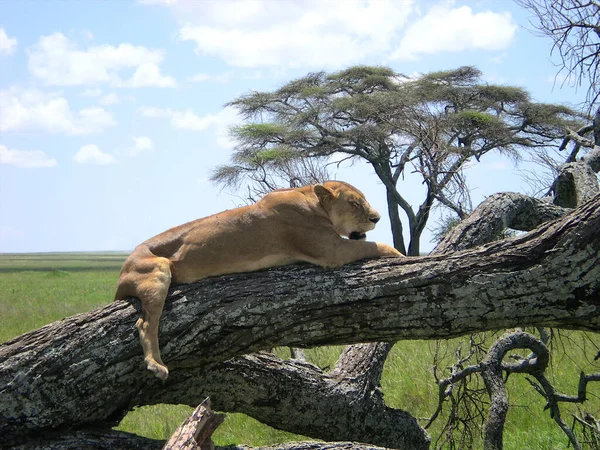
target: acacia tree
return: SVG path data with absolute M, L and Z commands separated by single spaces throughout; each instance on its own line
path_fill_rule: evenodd
M 217 167 L 211 179 L 224 186 L 238 187 L 243 180 L 266 183 L 268 173 L 272 173 L 285 162 L 317 158 L 338 161 L 345 159 L 362 159 L 369 163 L 385 187 L 389 215 L 395 247 L 405 254 L 417 256 L 420 252 L 420 239 L 434 205 L 439 204 L 451 209 L 462 219 L 471 210 L 463 170 L 468 161 L 479 161 L 487 152 L 498 151 L 518 159 L 520 150 L 549 146 L 564 135 L 568 126 L 575 127 L 578 115 L 568 107 L 531 102 L 527 92 L 520 88 L 482 83 L 482 73 L 474 67 L 462 67 L 454 70 L 431 73 L 412 79 L 384 67 L 355 66 L 335 73 L 316 72 L 290 82 L 274 92 L 254 92 L 240 97 L 228 104 L 237 108 L 246 122 L 231 129 L 237 143 L 231 164 Z M 416 173 L 422 180 L 424 192 L 421 204 L 415 209 L 402 193 L 401 182 Z M 410 239 L 407 247 L 404 241 L 400 209 L 407 220 Z

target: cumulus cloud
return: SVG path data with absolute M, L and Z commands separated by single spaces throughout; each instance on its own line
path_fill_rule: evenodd
M 391 55 L 389 59 L 414 59 L 421 54 L 434 54 L 442 52 L 458 52 L 468 50 L 502 50 L 508 48 L 512 42 L 516 32 L 517 26 L 509 12 L 499 13 L 489 11 L 474 13 L 469 6 L 454 7 L 454 1 L 446 1 L 430 8 L 424 16 L 417 20 L 408 27 L 397 48 Z
M 98 99 L 98 103 L 104 106 L 107 106 L 120 103 L 120 99 L 118 95 L 113 92 L 106 95 L 102 96 Z
M 149 137 L 145 136 L 140 136 L 136 137 L 133 137 L 134 145 L 130 150 L 130 155 L 136 155 L 140 153 L 153 150 L 154 146 L 153 141 Z
M 219 123 L 220 119 L 218 114 L 213 115 L 211 114 L 199 116 L 190 109 L 186 109 L 181 111 L 175 110 L 168 108 L 164 109 L 153 107 L 142 107 L 137 110 L 143 117 L 158 118 L 169 118 L 171 125 L 175 128 L 196 131 L 203 131 L 210 127 Z
M 10 55 L 14 54 L 17 46 L 17 39 L 9 37 L 4 29 L 0 27 L 0 55 Z
M 247 1 L 241 0 L 228 3 L 229 8 L 223 8 L 219 1 L 210 1 L 172 4 L 174 10 L 185 11 L 188 21 L 195 21 L 180 27 L 179 36 L 181 40 L 195 42 L 197 54 L 220 57 L 232 66 L 251 67 L 263 66 L 314 67 L 340 67 L 374 55 L 380 55 L 390 49 L 390 44 L 406 20 L 413 7 L 413 1 L 373 0 L 365 2 L 361 0 L 348 0 L 343 3 L 308 0 L 304 2 L 270 2 L 266 0 Z
M 268 0 L 229 0 L 227 9 L 217 0 L 205 0 L 201 2 L 166 0 L 143 0 L 142 3 L 164 5 L 177 16 L 182 24 L 178 34 L 180 40 L 194 42 L 197 55 L 221 58 L 229 65 L 239 67 L 288 67 L 337 68 L 358 62 L 412 59 L 422 55 L 478 49 L 494 51 L 507 48 L 512 42 L 516 31 L 516 26 L 509 12 L 475 11 L 467 6 L 457 6 L 453 0 L 443 0 L 435 3 L 422 0 L 347 0 L 342 3 L 313 0 L 275 2 Z M 194 81 L 206 81 L 212 79 L 204 74 L 197 74 Z M 496 11 L 504 7 L 501 2 L 491 3 Z
M 87 107 L 74 112 L 70 107 L 68 101 L 58 93 L 45 93 L 35 89 L 19 89 L 14 87 L 4 91 L 0 91 L 0 132 L 41 131 L 74 135 L 80 135 L 97 133 L 110 126 L 116 125 L 111 113 L 99 107 Z
M 27 151 L 10 149 L 3 145 L 0 145 L 0 164 L 12 165 L 21 168 L 49 168 L 57 165 L 57 160 L 50 158 L 42 151 L 35 150 L 33 151 Z
M 102 152 L 97 146 L 93 144 L 89 144 L 81 147 L 79 151 L 72 157 L 74 161 L 79 164 L 102 165 L 106 165 L 115 162 L 114 156 L 108 153 Z
M 176 82 L 173 77 L 161 75 L 159 66 L 157 64 L 149 63 L 138 66 L 135 72 L 130 80 L 121 83 L 120 86 L 125 87 L 131 87 L 135 88 L 142 87 L 176 87 Z
M 88 97 L 99 97 L 101 96 L 103 92 L 102 89 L 98 88 L 94 88 L 92 89 L 88 89 L 83 92 L 82 95 Z
M 170 124 L 174 128 L 193 131 L 204 131 L 211 128 L 216 130 L 217 142 L 221 147 L 230 148 L 234 145 L 228 138 L 228 131 L 230 126 L 239 120 L 236 110 L 232 108 L 225 108 L 218 113 L 199 116 L 190 109 L 180 110 L 175 110 L 168 108 L 146 107 L 142 107 L 137 110 L 143 117 L 154 118 L 164 118 L 169 119 Z
M 89 85 L 106 83 L 113 86 L 134 87 L 176 87 L 176 80 L 172 77 L 162 75 L 159 66 L 164 58 L 164 52 L 160 50 L 154 50 L 141 46 L 136 46 L 126 43 L 116 46 L 106 45 L 92 46 L 85 50 L 79 49 L 77 44 L 69 39 L 61 33 L 55 33 L 41 37 L 35 45 L 28 50 L 28 66 L 32 75 L 47 85 L 62 86 Z M 131 79 L 122 79 L 122 71 L 131 69 L 135 71 Z

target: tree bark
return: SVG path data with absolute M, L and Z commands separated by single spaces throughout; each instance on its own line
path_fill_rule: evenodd
M 600 191 L 597 174 L 600 170 L 600 146 L 596 145 L 592 150 L 578 161 L 564 164 L 560 169 L 551 189 L 554 195 L 554 204 L 564 207 L 573 208 L 593 197 Z
M 173 287 L 161 324 L 160 336 L 164 357 L 171 370 L 171 377 L 164 386 L 143 368 L 142 355 L 134 325 L 139 315 L 139 302 L 120 301 L 100 309 L 60 321 L 0 345 L 0 438 L 5 446 L 17 442 L 25 435 L 53 429 L 115 423 L 131 406 L 166 400 L 168 394 L 171 403 L 186 403 L 189 392 L 176 389 L 178 377 L 186 371 L 199 370 L 239 355 L 279 345 L 303 346 L 421 338 L 447 338 L 472 332 L 521 326 L 549 326 L 600 331 L 600 207 L 600 195 L 563 218 L 544 225 L 525 236 L 450 255 L 380 260 L 353 264 L 334 271 L 303 265 L 284 267 L 249 274 L 229 275 Z M 414 418 L 403 421 L 415 431 Z M 424 443 L 429 438 L 422 432 Z
M 380 358 L 381 353 L 390 350 L 387 344 L 370 345 L 364 344 L 360 346 L 351 346 L 331 373 L 327 373 L 312 364 L 295 361 L 284 361 L 271 354 L 263 352 L 232 359 L 221 364 L 174 371 L 165 384 L 154 383 L 143 388 L 137 397 L 131 400 L 133 404 L 154 404 L 182 402 L 193 407 L 209 394 L 215 408 L 222 411 L 243 412 L 266 424 L 294 433 L 330 441 L 349 440 L 368 443 L 390 448 L 429 449 L 429 437 L 410 414 L 386 406 L 379 386 L 371 384 L 371 379 L 378 379 L 379 372 L 372 375 L 369 371 L 382 371 L 385 358 Z M 381 363 L 371 365 L 373 359 Z
M 402 223 L 399 216 L 399 208 L 393 195 L 393 193 L 386 189 L 388 212 L 388 216 L 390 220 L 390 224 L 391 228 L 394 247 L 403 254 L 406 254 L 406 249 L 403 234 L 403 228 Z
M 516 193 L 499 193 L 491 196 L 481 203 L 475 211 L 451 230 L 436 247 L 431 254 L 440 254 L 458 251 L 489 243 L 498 239 L 506 228 L 522 231 L 530 231 L 545 222 L 559 218 L 569 213 L 571 209 L 558 206 L 543 200 Z
M 129 433 L 105 428 L 90 427 L 76 430 L 45 430 L 38 434 L 29 436 L 20 443 L 12 445 L 0 437 L 0 448 L 14 450 L 110 450 L 114 449 L 123 450 L 161 450 L 166 441 L 146 438 Z

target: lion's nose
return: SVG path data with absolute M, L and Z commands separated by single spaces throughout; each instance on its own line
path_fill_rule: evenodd
M 373 216 L 369 218 L 370 221 L 375 224 L 380 220 L 380 216 Z

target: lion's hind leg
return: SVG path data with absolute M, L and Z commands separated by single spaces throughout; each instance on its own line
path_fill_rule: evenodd
M 160 380 L 166 380 L 168 376 L 168 369 L 162 361 L 159 348 L 158 333 L 159 324 L 171 279 L 170 263 L 168 259 L 160 257 L 144 258 L 136 269 L 136 277 L 140 277 L 136 285 L 136 296 L 140 299 L 142 307 L 142 317 L 138 319 L 136 324 L 144 354 L 144 360 L 148 369 L 154 373 Z

